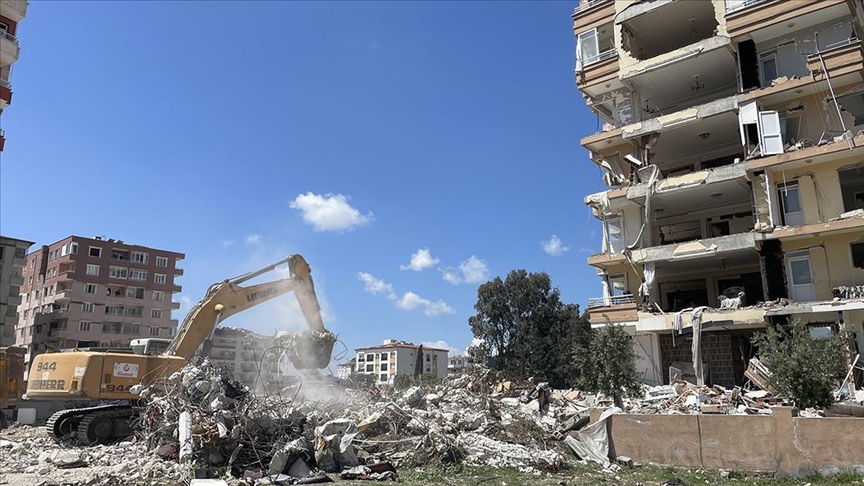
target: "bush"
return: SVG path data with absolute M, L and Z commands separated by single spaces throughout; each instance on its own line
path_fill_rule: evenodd
M 792 400 L 798 408 L 822 407 L 831 405 L 834 401 L 833 390 L 847 370 L 846 359 L 846 345 L 848 341 L 848 334 L 844 331 L 833 334 L 830 338 L 816 339 L 811 335 L 810 329 L 801 319 L 793 319 L 789 325 L 770 327 L 764 332 L 754 335 L 752 341 L 758 348 L 758 354 L 772 372 L 769 382 L 781 395 Z

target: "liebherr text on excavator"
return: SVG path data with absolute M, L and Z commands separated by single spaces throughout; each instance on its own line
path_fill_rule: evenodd
M 35 357 L 31 365 L 26 397 L 31 400 L 98 401 L 98 405 L 59 411 L 49 419 L 46 426 L 50 435 L 58 439 L 73 437 L 82 444 L 105 442 L 130 434 L 130 420 L 135 414 L 133 403 L 138 397 L 129 391 L 135 385 L 145 386 L 166 378 L 172 373 L 180 369 L 195 355 L 208 356 L 212 345 L 212 337 L 219 323 L 231 316 L 291 291 L 295 293 L 309 329 L 276 343 L 287 348 L 287 355 L 296 369 L 319 369 L 328 366 L 336 337 L 324 327 L 309 265 L 301 255 L 291 255 L 285 259 L 253 272 L 211 285 L 204 298 L 189 311 L 173 340 L 141 339 L 132 342 L 132 349 L 127 352 L 112 350 L 107 351 L 77 350 L 41 354 Z M 241 284 L 288 263 L 289 278 L 243 287 Z

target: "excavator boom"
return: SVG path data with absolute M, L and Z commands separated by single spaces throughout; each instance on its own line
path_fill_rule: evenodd
M 128 390 L 135 384 L 147 385 L 164 378 L 185 365 L 189 359 L 199 353 L 207 357 L 215 330 L 221 321 L 233 315 L 289 292 L 295 292 L 309 329 L 283 344 L 289 349 L 287 355 L 297 369 L 319 369 L 328 366 L 336 337 L 325 329 L 308 264 L 301 255 L 292 256 L 256 271 L 211 285 L 203 299 L 190 310 L 176 335 L 163 355 L 150 355 L 116 352 L 89 352 L 76 350 L 71 352 L 40 354 L 33 359 L 29 374 L 28 398 L 36 400 L 133 400 L 138 398 Z M 64 410 L 53 415 L 47 424 L 48 432 L 58 438 L 73 433 L 85 443 L 106 441 L 128 432 L 128 420 L 134 412 L 130 403 Z M 286 263 L 289 267 L 289 278 L 244 287 L 240 285 Z

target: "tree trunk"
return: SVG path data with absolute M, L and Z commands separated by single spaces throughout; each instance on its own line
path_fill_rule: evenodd
M 614 398 L 614 400 L 615 406 L 623 410 L 624 408 L 623 400 L 621 396 L 616 395 Z

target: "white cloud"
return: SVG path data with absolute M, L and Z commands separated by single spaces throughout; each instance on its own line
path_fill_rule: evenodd
M 299 195 L 289 204 L 292 209 L 297 209 L 301 211 L 305 222 L 313 226 L 316 231 L 344 231 L 364 226 L 373 220 L 373 215 L 370 211 L 365 215 L 348 203 L 349 197 L 341 194 L 334 194 L 319 195 L 308 192 Z
M 364 290 L 372 294 L 385 294 L 388 299 L 395 300 L 397 297 L 394 291 L 392 284 L 387 283 L 380 279 L 378 279 L 370 274 L 365 272 L 359 272 L 357 276 L 360 280 L 364 282 Z
M 450 314 L 456 312 L 451 306 L 440 300 L 436 302 L 432 302 L 410 291 L 404 293 L 402 297 L 396 302 L 396 307 L 402 310 L 409 311 L 421 309 L 426 316 L 436 316 L 442 314 Z
M 570 248 L 564 245 L 560 239 L 556 235 L 552 235 L 549 241 L 542 242 L 542 246 L 545 252 L 551 256 L 560 256 L 565 252 L 570 250 Z
M 460 283 L 461 279 L 460 275 L 457 270 L 456 270 L 451 267 L 447 267 L 449 268 L 441 269 L 443 279 L 448 282 L 455 285 Z
M 251 234 L 247 236 L 245 241 L 247 245 L 255 245 L 261 242 L 262 237 L 260 236 L 262 235 L 255 234 Z
M 486 262 L 472 255 L 468 260 L 461 262 L 458 269 L 447 267 L 439 270 L 442 274 L 442 278 L 446 281 L 455 285 L 461 283 L 483 283 L 487 281 L 489 277 L 489 271 Z
M 487 266 L 486 262 L 473 255 L 467 260 L 462 262 L 459 267 L 462 273 L 463 279 L 465 283 L 483 283 L 488 280 L 489 276 L 488 266 Z
M 429 248 L 424 249 L 419 249 L 411 255 L 410 262 L 408 265 L 400 265 L 400 270 L 408 270 L 421 271 L 425 269 L 433 267 L 439 263 L 439 259 L 432 257 Z
M 230 247 L 234 245 L 234 241 L 232 240 L 227 240 L 224 239 L 220 240 L 220 242 L 223 247 L 226 248 Z

